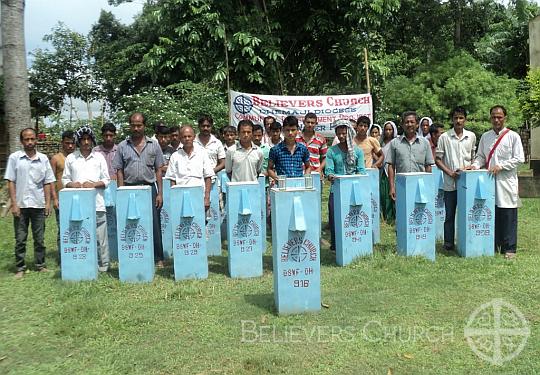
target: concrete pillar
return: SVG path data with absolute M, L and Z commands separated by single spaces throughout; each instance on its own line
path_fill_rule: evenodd
M 96 233 L 96 191 L 92 188 L 65 188 L 59 191 L 60 217 L 61 249 L 61 270 L 62 280 L 67 281 L 96 280 L 98 276 L 98 263 Z

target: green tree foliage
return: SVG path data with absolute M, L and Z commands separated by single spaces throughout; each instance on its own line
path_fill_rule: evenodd
M 57 83 L 59 79 L 53 54 L 42 50 L 33 51 L 34 61 L 29 72 L 29 79 L 31 103 L 33 108 L 35 108 L 35 117 L 44 116 L 60 111 L 63 105 L 65 97 L 65 91 Z
M 227 106 L 224 95 L 213 86 L 201 83 L 197 84 L 185 81 L 166 88 L 157 87 L 136 94 L 124 96 L 119 104 L 119 109 L 114 116 L 114 121 L 118 124 L 124 124 L 123 131 L 127 131 L 127 119 L 132 112 L 143 112 L 147 119 L 146 132 L 153 135 L 153 124 L 162 120 L 167 126 L 187 124 L 195 125 L 198 118 L 204 114 L 209 114 L 213 117 L 216 127 L 220 128 L 228 123 Z
M 457 105 L 463 105 L 468 111 L 469 127 L 473 127 L 475 131 L 480 132 L 489 127 L 489 109 L 495 104 L 505 105 L 509 112 L 509 125 L 516 127 L 522 123 L 516 93 L 520 81 L 502 76 L 498 76 L 494 73 L 487 70 L 477 61 L 467 53 L 462 52 L 444 61 L 420 66 L 412 77 L 398 76 L 389 80 L 384 84 L 381 94 L 382 100 L 381 109 L 377 116 L 377 121 L 381 122 L 398 119 L 400 114 L 406 110 L 416 110 L 420 116 L 429 116 L 438 121 L 449 124 L 448 114 Z
M 152 83 L 147 70 L 140 63 L 144 55 L 151 45 L 144 40 L 155 31 L 144 29 L 145 20 L 142 16 L 137 18 L 132 26 L 128 27 L 120 23 L 113 14 L 102 10 L 98 21 L 93 26 L 89 34 L 90 49 L 95 60 L 94 70 L 99 78 L 103 80 L 103 90 L 110 104 L 114 107 L 122 96 L 134 94 L 141 90 L 150 88 Z
M 297 0 L 146 0 L 141 12 L 130 26 L 123 25 L 109 12 L 103 11 L 88 36 L 93 79 L 100 83 L 101 91 L 114 111 L 130 112 L 134 107 L 132 99 L 141 97 L 150 101 L 153 92 L 172 106 L 162 109 L 171 112 L 170 121 L 195 120 L 197 113 L 186 114 L 177 104 L 185 94 L 182 87 L 190 86 L 191 106 L 206 106 L 204 88 L 219 94 L 219 106 L 225 101 L 228 77 L 232 89 L 248 92 L 297 95 L 348 94 L 366 91 L 364 49 L 368 50 L 371 87 L 376 112 L 392 117 L 410 105 L 443 119 L 450 106 L 457 104 L 469 105 L 480 124 L 485 120 L 483 111 L 495 100 L 506 102 L 516 82 L 489 73 L 506 74 L 514 78 L 522 78 L 526 70 L 527 43 L 526 26 L 529 19 L 539 13 L 537 6 L 525 0 L 515 0 L 507 4 L 494 0 L 355 0 L 345 2 L 338 0 L 312 0 L 308 2 Z M 487 81 L 501 85 L 507 96 L 485 95 Z M 137 103 L 158 113 L 160 109 L 147 102 Z M 44 97 L 51 102 L 50 107 L 59 101 L 59 96 Z M 130 0 L 110 0 L 111 4 L 120 4 Z M 480 82 L 474 82 L 475 74 L 479 74 Z M 43 93 L 53 92 L 47 88 Z
M 528 26 L 529 20 L 539 14 L 540 10 L 538 4 L 524 0 L 516 0 L 506 9 L 500 11 L 504 16 L 497 22 L 492 23 L 483 37 L 475 43 L 476 51 L 476 55 L 483 64 L 490 69 L 500 74 L 506 74 L 512 77 L 518 78 L 522 78 L 526 75 L 529 56 L 528 55 Z
M 533 127 L 540 126 L 540 68 L 533 68 L 528 73 L 519 96 L 520 107 L 523 114 L 523 117 L 530 120 Z
M 91 120 L 87 119 L 72 119 L 66 118 L 63 114 L 55 112 L 48 116 L 46 125 L 42 118 L 39 122 L 39 130 L 46 134 L 46 139 L 49 141 L 55 141 L 60 142 L 62 132 L 69 130 L 75 130 L 82 126 L 91 126 L 93 129 L 99 143 L 101 136 L 100 128 L 108 120 L 99 116 L 95 117 Z
M 362 91 L 363 47 L 380 48 L 378 28 L 382 28 L 389 14 L 398 10 L 399 0 L 360 0 L 343 3 L 337 0 L 310 2 L 308 7 L 304 1 L 256 1 L 164 0 L 146 3 L 140 16 L 129 29 L 126 37 L 117 39 L 113 48 L 108 40 L 105 44 L 98 38 L 92 38 L 96 53 L 102 49 L 109 60 L 115 60 L 115 70 L 96 57 L 108 81 L 114 82 L 116 77 L 131 84 L 129 89 L 115 84 L 121 94 L 149 88 L 155 85 L 166 86 L 184 80 L 198 82 L 209 80 L 224 84 L 226 77 L 228 60 L 232 87 L 240 90 L 274 93 L 319 93 L 339 85 L 347 90 Z M 94 27 L 92 35 L 102 30 L 112 30 L 111 22 L 103 15 Z
M 100 91 L 101 83 L 94 73 L 93 64 L 93 58 L 90 52 L 88 39 L 83 35 L 71 30 L 60 22 L 44 39 L 52 44 L 54 51 L 43 50 L 39 49 L 34 52 L 34 61 L 30 73 L 30 83 L 33 100 L 37 108 L 42 108 L 46 111 L 60 111 L 66 97 L 70 101 L 76 97 L 88 103 L 101 97 Z

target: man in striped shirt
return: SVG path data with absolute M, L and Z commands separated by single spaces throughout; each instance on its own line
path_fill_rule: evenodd
M 325 137 L 319 133 L 315 132 L 315 127 L 317 124 L 317 116 L 313 113 L 307 113 L 304 119 L 304 127 L 303 131 L 297 134 L 296 141 L 303 144 L 308 148 L 310 156 L 309 161 L 312 171 L 317 172 L 321 174 L 321 179 L 322 181 L 325 164 L 326 156 L 328 149 Z

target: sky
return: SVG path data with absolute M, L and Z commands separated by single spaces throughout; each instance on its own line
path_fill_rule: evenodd
M 124 24 L 132 23 L 133 17 L 142 10 L 144 0 L 138 0 L 115 7 L 109 6 L 107 0 L 25 0 L 25 40 L 27 56 L 27 63 L 30 67 L 32 60 L 31 52 L 37 48 L 46 49 L 51 49 L 51 45 L 43 40 L 44 35 L 50 34 L 53 27 L 62 22 L 72 30 L 87 35 L 93 24 L 97 22 L 102 9 L 110 11 Z M 80 119 L 88 119 L 87 105 L 79 100 L 73 102 Z M 100 103 L 93 103 L 92 108 L 94 115 L 100 111 Z M 65 107 L 62 112 L 64 117 L 69 117 L 69 109 Z
M 28 53 L 37 48 L 45 48 L 50 47 L 47 43 L 42 40 L 45 35 L 51 33 L 51 29 L 61 21 L 71 29 L 85 35 L 89 32 L 92 25 L 97 22 L 102 9 L 110 11 L 123 23 L 129 24 L 133 21 L 133 17 L 141 11 L 144 0 L 135 0 L 131 3 L 126 3 L 116 7 L 108 5 L 107 0 L 26 0 L 25 11 L 25 35 L 26 49 Z

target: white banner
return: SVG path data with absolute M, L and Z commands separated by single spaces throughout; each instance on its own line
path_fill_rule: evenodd
M 297 117 L 301 126 L 305 115 L 311 112 L 317 114 L 318 122 L 315 131 L 319 132 L 328 137 L 334 136 L 334 131 L 330 124 L 338 119 L 356 119 L 361 116 L 367 116 L 373 121 L 372 99 L 370 94 L 318 96 L 287 96 L 265 95 L 242 93 L 231 90 L 230 124 L 236 127 L 240 120 L 247 119 L 256 124 L 263 124 L 264 117 L 269 116 L 275 117 L 281 124 L 284 118 L 290 115 Z

